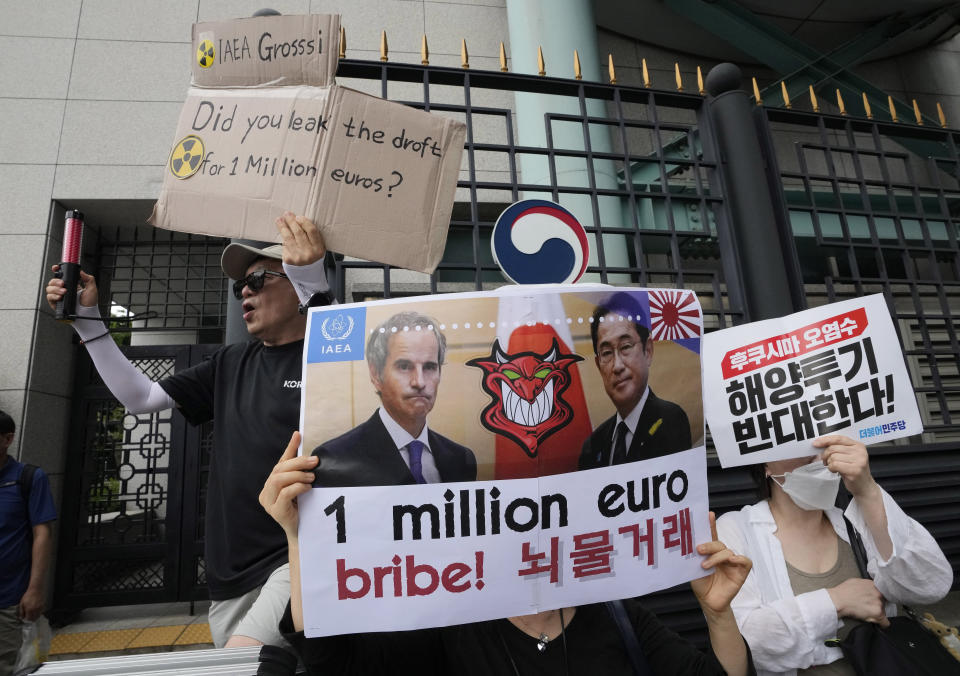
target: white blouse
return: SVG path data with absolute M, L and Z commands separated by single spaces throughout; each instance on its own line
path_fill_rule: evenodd
M 748 556 L 753 562 L 753 568 L 731 606 L 742 634 L 750 647 L 759 676 L 785 675 L 794 676 L 797 669 L 833 662 L 842 657 L 841 649 L 824 646 L 824 640 L 836 637 L 841 621 L 826 588 L 794 596 L 780 542 L 775 536 L 776 525 L 766 500 L 720 516 L 717 523 L 719 539 L 735 552 Z M 883 500 L 893 552 L 888 561 L 882 561 L 854 497 L 845 514 L 862 538 L 868 559 L 867 568 L 877 588 L 888 602 L 885 610 L 888 616 L 896 615 L 896 603 L 927 604 L 938 601 L 948 593 L 953 579 L 952 569 L 935 540 L 923 526 L 906 514 L 884 490 Z M 846 525 L 840 508 L 831 508 L 826 513 L 841 540 L 848 542 Z

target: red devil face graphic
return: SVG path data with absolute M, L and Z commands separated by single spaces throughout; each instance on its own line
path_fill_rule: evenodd
M 536 457 L 539 443 L 568 424 L 572 417 L 572 409 L 560 396 L 570 383 L 569 367 L 584 359 L 576 354 L 559 354 L 559 347 L 555 338 L 551 349 L 544 355 L 528 352 L 510 355 L 502 353 L 498 339 L 494 342 L 490 356 L 471 360 L 466 364 L 484 369 L 483 389 L 492 397 L 492 401 L 482 413 L 482 423 L 488 430 L 516 441 L 530 458 Z

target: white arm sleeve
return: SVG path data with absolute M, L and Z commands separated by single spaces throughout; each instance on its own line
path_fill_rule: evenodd
M 322 258 L 306 266 L 297 266 L 285 263 L 282 264 L 284 270 L 295 289 L 301 304 L 306 304 L 314 294 L 329 291 L 329 286 L 324 265 L 324 259 Z
M 113 339 L 108 336 L 92 341 L 107 330 L 100 318 L 98 307 L 78 306 L 77 311 L 78 320 L 73 323 L 74 328 L 83 341 L 90 341 L 85 346 L 98 372 L 113 395 L 131 412 L 137 414 L 158 411 L 174 407 L 176 403 L 157 382 L 151 380 L 134 366 L 122 353 Z

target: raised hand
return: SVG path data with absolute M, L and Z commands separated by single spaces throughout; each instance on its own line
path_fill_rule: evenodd
M 323 238 L 315 224 L 308 219 L 294 214 L 288 211 L 284 213 L 282 217 L 276 219 L 276 226 L 282 238 L 283 250 L 283 262 L 290 265 L 303 266 L 311 264 L 323 258 L 326 250 Z
M 296 538 L 299 519 L 296 497 L 310 490 L 315 477 L 311 470 L 316 466 L 318 460 L 317 456 L 296 456 L 300 442 L 300 432 L 294 432 L 289 443 L 280 459 L 268 477 L 259 497 L 259 502 L 273 519 L 279 523 L 289 538 Z
M 728 611 L 732 600 L 740 590 L 752 567 L 752 561 L 745 556 L 736 554 L 717 539 L 716 520 L 715 515 L 712 511 L 709 513 L 712 541 L 697 546 L 697 552 L 708 557 L 701 564 L 704 569 L 714 568 L 713 574 L 691 581 L 691 587 L 703 610 L 718 614 Z
M 877 492 L 879 488 L 870 472 L 868 454 L 865 445 L 843 435 L 828 435 L 814 440 L 813 445 L 818 448 L 822 449 L 823 462 L 830 470 L 839 474 L 850 493 L 857 497 L 867 496 Z
M 80 281 L 78 293 L 78 301 L 81 306 L 91 307 L 97 305 L 98 299 L 98 292 L 95 278 L 81 270 L 80 273 Z M 56 305 L 67 292 L 62 279 L 55 277 L 49 280 L 46 287 L 46 299 L 52 310 L 56 310 Z M 59 265 L 53 265 L 52 269 L 54 273 L 59 272 Z

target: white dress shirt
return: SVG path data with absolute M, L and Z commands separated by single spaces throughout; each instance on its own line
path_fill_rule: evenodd
M 639 402 L 631 411 L 626 418 L 622 418 L 619 413 L 617 413 L 611 445 L 611 452 L 608 461 L 608 465 L 612 465 L 614 458 L 613 448 L 615 448 L 617 431 L 620 422 L 625 422 L 628 431 L 625 437 L 625 448 L 628 453 L 629 451 L 639 419 L 641 413 L 649 395 L 650 388 L 647 385 Z
M 749 645 L 759 676 L 795 675 L 797 669 L 833 662 L 843 656 L 840 649 L 824 646 L 824 640 L 835 637 L 841 622 L 827 589 L 822 589 L 797 595 L 792 591 L 780 542 L 775 535 L 776 525 L 766 500 L 723 515 L 717 521 L 718 537 L 732 550 L 753 560 L 753 568 L 731 606 L 742 634 Z M 882 560 L 855 498 L 846 510 L 846 516 L 861 535 L 867 556 L 867 568 L 877 588 L 888 602 L 886 612 L 888 616 L 896 614 L 896 603 L 923 604 L 936 602 L 948 594 L 954 574 L 940 547 L 924 527 L 904 513 L 890 496 L 883 490 L 883 501 L 893 553 L 887 561 Z M 840 539 L 849 542 L 842 511 L 835 507 L 825 512 Z
M 425 423 L 419 436 L 415 438 L 399 425 L 381 406 L 378 410 L 380 418 L 406 465 L 410 468 L 410 462 L 408 444 L 415 439 L 421 442 L 425 447 L 421 459 L 421 472 L 427 483 L 437 483 L 441 481 L 440 474 L 428 442 L 428 427 Z

